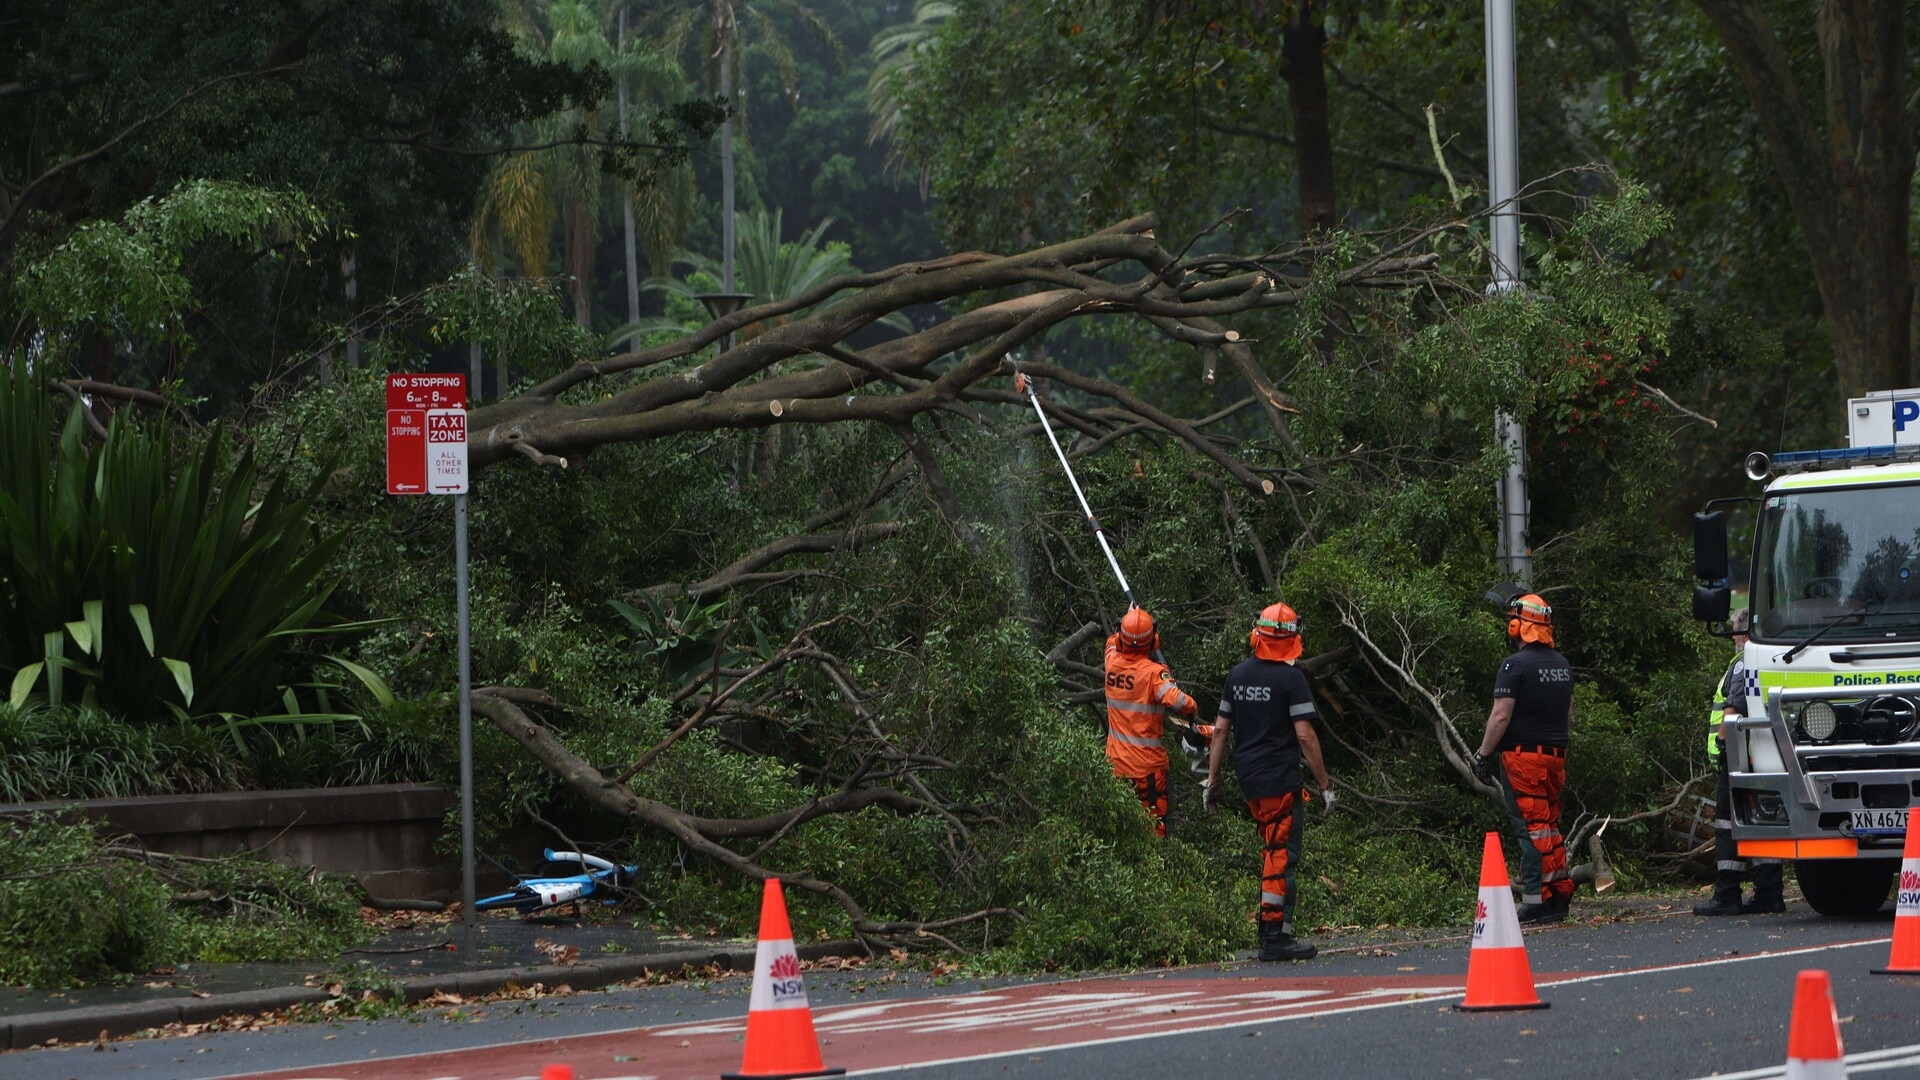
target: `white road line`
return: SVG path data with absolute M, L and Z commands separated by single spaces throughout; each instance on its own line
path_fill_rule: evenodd
M 1846 1055 L 1845 1062 L 1849 1073 L 1874 1072 L 1920 1064 L 1920 1043 Z M 1716 1073 L 1695 1080 L 1767 1080 L 1784 1076 L 1785 1068 L 1784 1064 L 1735 1073 Z
M 1300 1019 L 1314 1019 L 1465 997 L 1463 989 L 1436 993 L 1408 990 L 1405 999 L 1291 1014 L 1184 1026 L 1178 1029 L 1023 1048 L 850 1071 L 849 1076 L 867 1076 L 916 1069 L 1083 1048 L 1283 1022 Z M 1710 968 L 1756 960 L 1781 958 L 1890 942 L 1891 936 L 1681 963 L 1563 978 L 1538 984 L 1542 986 L 1562 986 L 1603 981 L 1623 977 Z M 1756 1080 L 1779 1073 L 1755 1073 Z M 1717 1080 L 1733 1080 L 1724 1076 Z
M 1151 1032 L 1115 1037 L 858 1070 L 848 1075 L 873 1075 L 919 1068 L 1141 1040 L 1302 1019 L 1338 1015 L 1440 1001 L 1464 996 L 1464 990 L 1440 991 L 1414 989 L 1375 991 L 1408 995 L 1404 998 L 1331 1010 L 1232 1022 L 1212 1023 L 1170 1031 Z M 1538 984 L 1542 986 L 1570 985 L 1638 975 L 1698 969 L 1749 961 L 1794 956 L 1891 942 L 1891 934 L 1881 937 L 1800 948 L 1564 978 Z M 418 1058 L 478 1052 L 521 1046 L 526 1040 L 509 1041 L 383 1057 L 377 1060 L 385 1066 Z M 557 1043 L 617 1034 L 651 1032 L 650 1026 L 550 1037 Z M 816 1023 L 839 1008 L 849 1011 L 876 1008 L 872 1005 L 829 1007 L 816 1011 Z M 240 1080 L 260 1074 L 258 1069 L 208 1080 Z M 905 1006 L 942 999 L 918 998 L 887 1004 Z M 322 1070 L 348 1065 L 337 1062 L 318 1067 Z M 1091 982 L 1139 976 L 1106 976 Z M 309 1075 L 315 1078 L 327 1077 L 323 1070 Z M 1778 1075 L 1763 1071 L 1755 1077 Z M 1869 1065 L 1869 1069 L 1894 1067 Z M 1729 1075 L 1717 1080 L 1734 1080 Z M 734 1022 L 743 1028 L 744 1020 Z

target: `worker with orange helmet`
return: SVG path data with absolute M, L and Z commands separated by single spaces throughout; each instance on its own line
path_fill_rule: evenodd
M 1167 711 L 1190 717 L 1197 713 L 1197 702 L 1179 688 L 1168 668 L 1155 657 L 1160 642 L 1150 613 L 1135 605 L 1122 618 L 1119 632 L 1107 638 L 1105 654 L 1105 698 L 1107 710 L 1106 754 L 1117 776 L 1130 780 L 1140 801 L 1152 817 L 1157 835 L 1165 837 L 1168 806 L 1169 757 L 1162 741 Z
M 1565 843 L 1559 828 L 1574 691 L 1573 672 L 1567 659 L 1555 650 L 1551 608 L 1540 595 L 1529 593 L 1514 597 L 1507 606 L 1507 632 L 1512 654 L 1504 661 L 1496 677 L 1491 711 L 1473 769 L 1476 778 L 1501 789 L 1512 823 L 1519 834 L 1521 901 L 1518 917 L 1521 923 L 1559 922 L 1567 916 L 1574 887 L 1569 875 Z
M 1303 651 L 1299 619 L 1292 607 L 1278 602 L 1261 611 L 1249 636 L 1253 656 L 1234 667 L 1226 677 L 1215 723 L 1204 799 L 1209 811 L 1217 805 L 1221 789 L 1219 773 L 1231 738 L 1234 772 L 1263 842 L 1259 920 L 1260 960 L 1308 960 L 1318 954 L 1315 946 L 1295 939 L 1292 919 L 1295 899 L 1294 884 L 1303 847 L 1301 759 L 1310 767 L 1328 813 L 1336 802 L 1313 723 L 1316 712 L 1308 681 L 1294 664 Z

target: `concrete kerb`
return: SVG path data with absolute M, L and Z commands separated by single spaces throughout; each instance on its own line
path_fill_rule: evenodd
M 50 1041 L 80 1043 L 126 1035 L 175 1023 L 203 1023 L 230 1016 L 251 1015 L 286 1009 L 296 1004 L 320 1004 L 333 997 L 321 987 L 288 986 L 195 997 L 166 998 L 18 1015 L 0 1022 L 0 1047 L 16 1050 L 45 1045 Z M 416 1004 L 438 992 L 475 996 L 496 992 L 511 984 L 525 987 L 538 983 L 550 988 L 563 984 L 575 990 L 591 990 L 656 973 L 712 967 L 725 971 L 752 971 L 756 949 L 732 949 L 716 951 L 691 950 L 669 953 L 625 955 L 586 960 L 570 966 L 546 965 L 454 972 L 396 980 L 407 1002 Z M 867 948 L 855 940 L 801 943 L 796 950 L 802 960 L 868 954 Z

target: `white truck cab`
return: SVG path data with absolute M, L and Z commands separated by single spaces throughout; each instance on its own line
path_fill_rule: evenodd
M 1726 723 L 1734 836 L 1741 856 L 1791 859 L 1808 905 L 1826 916 L 1863 915 L 1881 908 L 1899 866 L 1909 807 L 1920 805 L 1920 389 L 1877 393 L 1849 402 L 1850 447 L 1748 457 L 1747 475 L 1767 485 L 1757 500 L 1758 505 L 1749 581 L 1750 637 L 1745 653 L 1745 716 Z M 1696 571 L 1708 583 L 1695 588 L 1694 615 L 1724 624 L 1731 605 L 1725 515 L 1711 504 L 1694 518 Z

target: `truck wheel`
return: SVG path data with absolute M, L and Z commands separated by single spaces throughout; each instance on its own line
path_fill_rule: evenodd
M 1816 912 L 1828 917 L 1859 917 L 1876 913 L 1885 901 L 1900 863 L 1893 859 L 1854 858 L 1795 860 L 1795 871 L 1805 899 Z

